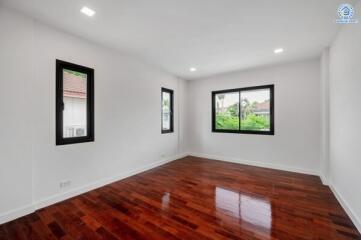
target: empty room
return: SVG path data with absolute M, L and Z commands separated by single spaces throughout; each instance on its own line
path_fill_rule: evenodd
M 0 0 L 0 240 L 112 240 L 116 239 L 193 240 L 231 239 L 238 240 L 361 240 L 361 126 L 361 108 L 359 104 L 361 97 L 361 1 L 357 0 L 118 0 Z

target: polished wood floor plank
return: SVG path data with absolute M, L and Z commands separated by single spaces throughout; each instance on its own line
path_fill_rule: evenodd
M 108 240 L 123 239 L 164 239 L 169 240 L 190 239 L 229 239 L 252 240 L 257 239 L 280 240 L 307 240 L 311 239 L 328 240 L 341 239 L 339 240 L 361 239 L 360 235 L 350 219 L 337 201 L 330 189 L 322 184 L 319 177 L 224 162 L 191 157 L 187 157 L 131 177 L 37 211 L 32 214 L 0 226 L 0 240 L 47 240 L 104 239 Z

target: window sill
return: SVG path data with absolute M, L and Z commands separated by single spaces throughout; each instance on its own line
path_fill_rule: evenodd
M 241 134 L 245 134 L 262 135 L 275 135 L 274 132 L 275 131 L 249 131 L 245 130 L 241 131 L 237 130 L 219 130 L 213 129 L 212 132 L 217 133 L 228 133 Z

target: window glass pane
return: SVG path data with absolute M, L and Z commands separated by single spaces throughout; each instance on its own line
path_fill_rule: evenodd
M 165 130 L 170 130 L 171 126 L 171 96 L 169 92 L 162 92 L 162 129 Z
M 232 92 L 230 93 L 225 93 L 217 94 L 215 95 L 216 121 L 216 129 L 231 130 L 239 130 L 239 92 Z
M 63 137 L 65 138 L 80 137 L 87 136 L 87 75 L 83 73 L 78 72 L 65 69 L 63 71 L 63 100 L 64 104 L 63 119 Z
M 241 130 L 266 131 L 270 131 L 270 89 L 261 89 L 257 90 L 243 91 L 241 93 Z

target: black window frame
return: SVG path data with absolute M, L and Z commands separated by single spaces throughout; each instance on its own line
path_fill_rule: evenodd
M 275 120 L 274 113 L 274 86 L 275 85 L 271 84 L 269 85 L 265 85 L 248 87 L 231 89 L 215 91 L 212 91 L 212 132 L 221 133 L 230 133 L 245 134 L 268 135 L 273 135 L 275 134 L 274 123 L 274 118 Z M 239 116 L 241 113 L 241 93 L 247 91 L 257 90 L 261 90 L 264 89 L 269 89 L 270 91 L 270 130 L 268 131 L 246 130 L 241 130 L 241 129 L 240 125 L 238 130 L 216 129 L 216 113 L 215 98 L 217 94 L 228 93 L 238 92 L 239 94 Z
M 95 138 L 94 137 L 94 69 L 83 66 L 60 60 L 56 59 L 56 145 L 62 145 L 82 143 L 89 142 L 94 142 Z M 87 74 L 87 136 L 80 137 L 64 138 L 63 135 L 63 113 L 64 109 L 63 92 L 63 70 L 65 69 L 82 73 Z
M 166 88 L 162 87 L 161 90 L 161 133 L 164 134 L 169 133 L 173 133 L 174 131 L 174 91 L 171 89 Z M 163 92 L 171 94 L 170 95 L 170 129 L 164 129 L 163 126 Z

